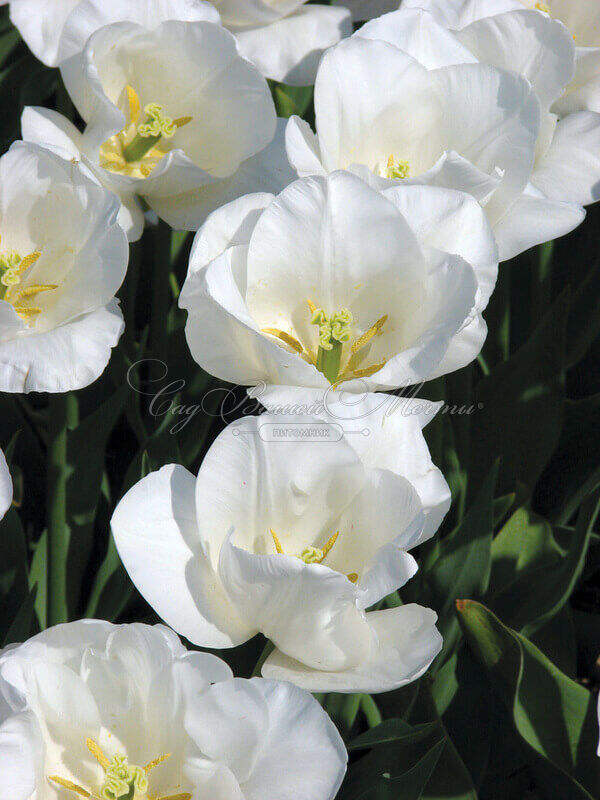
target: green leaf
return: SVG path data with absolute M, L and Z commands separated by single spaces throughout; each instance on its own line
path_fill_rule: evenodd
M 469 646 L 511 712 L 515 728 L 524 742 L 572 782 L 595 796 L 598 790 L 598 772 L 595 753 L 597 742 L 597 724 L 595 703 L 591 693 L 562 673 L 527 639 L 505 625 L 482 604 L 470 600 L 457 602 L 457 614 Z
M 566 524 L 584 498 L 600 481 L 600 394 L 596 394 L 588 398 L 577 401 L 566 400 L 564 411 L 564 424 L 556 450 L 541 479 L 536 496 L 536 503 L 552 521 L 561 524 Z
M 313 86 L 289 86 L 280 84 L 275 86 L 274 93 L 274 98 L 278 117 L 288 118 L 293 115 L 303 116 L 310 105 L 313 97 Z
M 413 726 L 401 719 L 389 719 L 384 721 L 379 725 L 362 734 L 351 741 L 346 747 L 350 751 L 364 749 L 395 742 L 410 743 L 417 742 L 430 736 L 438 726 L 437 722 L 419 724 Z
M 2 610 L 0 617 L 0 641 L 4 640 L 12 621 L 16 616 L 29 595 L 27 553 L 25 537 L 19 516 L 14 508 L 11 508 L 0 523 L 0 606 Z
M 564 332 L 569 305 L 567 293 L 563 293 L 542 320 L 533 334 L 515 355 L 497 367 L 477 385 L 474 399 L 480 410 L 471 419 L 471 437 L 470 485 L 477 482 L 478 476 L 486 476 L 497 457 L 501 459 L 498 488 L 502 494 L 515 491 L 517 480 L 533 488 L 559 441 L 562 421 L 563 401 Z
M 4 639 L 4 646 L 14 643 L 19 643 L 23 642 L 40 631 L 40 627 L 35 614 L 35 604 L 37 588 L 34 586 L 23 603 L 17 614 L 14 618 L 10 627 Z
M 598 259 L 579 286 L 573 297 L 568 319 L 567 332 L 567 346 L 566 363 L 569 368 L 581 361 L 594 341 L 600 334 L 600 261 Z

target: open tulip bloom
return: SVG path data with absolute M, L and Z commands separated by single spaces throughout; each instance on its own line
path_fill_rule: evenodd
M 118 199 L 86 177 L 77 166 L 35 145 L 16 142 L 0 160 L 0 390 L 7 392 L 62 392 L 85 387 L 101 375 L 123 330 L 123 320 L 115 296 L 125 276 L 128 257 L 127 237 L 117 223 Z
M 360 392 L 411 385 L 454 370 L 475 359 L 487 334 L 482 315 L 497 277 L 497 253 L 493 235 L 478 202 L 464 193 L 426 186 L 392 186 L 384 195 L 347 171 L 294 182 L 277 197 L 260 193 L 244 197 L 215 212 L 197 235 L 180 303 L 189 313 L 186 335 L 193 357 L 205 370 L 223 379 L 243 385 L 265 383 L 321 388 L 332 386 Z
M 0 519 L 2 519 L 10 507 L 12 502 L 13 494 L 13 487 L 11 477 L 4 453 L 0 449 Z
M 276 646 L 261 668 L 263 676 L 287 680 L 312 691 L 379 692 L 400 687 L 422 675 L 442 646 L 434 612 L 414 604 L 381 611 L 365 611 L 410 579 L 418 567 L 408 550 L 427 538 L 447 503 L 447 488 L 443 479 L 435 492 L 427 493 L 429 525 L 419 491 L 408 478 L 388 467 L 373 467 L 374 456 L 355 451 L 349 436 L 316 417 L 251 417 L 226 429 L 210 448 L 196 479 L 183 467 L 172 465 L 150 474 L 129 491 L 114 512 L 112 528 L 117 548 L 134 583 L 163 619 L 197 645 L 219 648 L 237 646 L 261 631 Z M 430 489 L 429 476 L 419 473 L 419 481 Z M 297 436 L 298 432 L 314 435 L 312 440 Z
M 229 798 L 237 800 L 333 800 L 344 775 L 347 757 L 339 734 L 319 704 L 308 694 L 291 685 L 262 679 L 235 680 L 227 664 L 211 654 L 186 651 L 175 634 L 163 627 L 138 624 L 116 626 L 104 621 L 87 620 L 54 627 L 0 654 L 0 767 L 2 800 L 75 800 L 82 797 L 92 800 L 197 800 L 204 798 Z
M 120 196 L 129 216 L 130 239 L 140 236 L 144 217 L 134 198 L 140 195 L 148 205 L 174 228 L 196 229 L 209 211 L 248 191 L 280 189 L 291 177 L 282 145 L 269 147 L 276 133 L 276 114 L 268 85 L 256 67 L 239 55 L 235 38 L 215 21 L 216 12 L 208 4 L 195 5 L 192 22 L 179 8 L 189 9 L 189 3 L 179 0 L 172 6 L 163 3 L 151 14 L 146 4 L 132 4 L 126 22 L 113 22 L 112 6 L 87 1 L 74 11 L 70 22 L 85 24 L 90 14 L 97 27 L 80 52 L 76 52 L 60 65 L 65 84 L 87 128 L 81 133 L 57 112 L 31 108 L 23 120 L 23 138 L 66 151 L 71 157 L 80 158 L 102 183 Z
M 400 11 L 369 23 L 358 34 L 328 50 L 321 63 L 315 86 L 316 136 L 306 122 L 292 116 L 285 133 L 288 157 L 299 176 L 323 175 L 337 169 L 350 169 L 381 189 L 400 183 L 437 185 L 467 191 L 481 203 L 494 230 L 502 261 L 536 244 L 569 232 L 581 222 L 585 213 L 577 203 L 589 199 L 590 177 L 585 192 L 571 192 L 572 172 L 582 167 L 581 144 L 574 144 L 577 157 L 557 171 L 550 141 L 556 120 L 547 110 L 550 101 L 572 77 L 567 65 L 574 67 L 572 41 L 562 26 L 549 32 L 560 41 L 536 41 L 548 21 L 543 15 L 520 12 L 539 21 L 540 25 L 527 28 L 518 47 L 527 49 L 521 61 L 534 63 L 529 72 L 535 86 L 523 76 L 477 61 L 470 51 L 422 11 Z M 554 133 L 560 149 L 564 144 L 559 126 Z M 536 40 L 535 58 L 528 53 Z M 565 173 L 569 178 L 568 186 L 562 191 Z M 540 100 L 543 94 L 545 105 L 542 115 Z M 514 62 L 515 54 L 510 52 L 507 61 Z

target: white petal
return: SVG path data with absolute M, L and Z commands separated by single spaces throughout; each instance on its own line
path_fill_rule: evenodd
M 309 85 L 314 83 L 319 61 L 324 50 L 333 45 L 352 32 L 350 13 L 346 9 L 317 5 L 308 5 L 300 8 L 292 14 L 269 24 L 262 25 L 237 32 L 233 28 L 242 55 L 257 66 L 266 77 L 292 85 Z
M 306 427 L 316 421 L 309 417 L 286 418 L 263 415 L 259 417 L 248 417 L 238 424 L 231 425 L 218 436 L 203 461 L 196 484 L 196 509 L 202 543 L 214 567 L 218 567 L 221 550 L 230 530 L 235 530 L 234 543 L 254 553 L 270 554 L 275 552 L 270 529 L 276 532 L 286 553 L 299 554 L 309 545 L 322 546 L 335 531 L 330 528 L 360 489 L 365 479 L 362 464 L 352 448 L 344 439 L 320 442 L 319 458 L 315 459 L 315 441 L 281 441 L 272 431 L 289 423 Z
M 348 440 L 359 455 L 367 469 L 385 469 L 407 478 L 419 494 L 426 518 L 421 541 L 433 536 L 451 505 L 450 490 L 442 474 L 433 464 L 422 431 L 440 409 L 441 404 L 413 398 L 412 392 L 408 397 L 396 397 L 384 394 L 354 394 L 341 390 L 336 392 L 285 386 L 265 386 L 254 389 L 249 393 L 274 414 L 308 413 L 341 426 Z
M 80 155 L 82 135 L 73 123 L 65 117 L 53 110 L 40 107 L 25 107 L 21 119 L 22 137 L 24 141 L 32 142 L 41 146 L 56 146 L 69 153 L 71 157 L 79 159 Z
M 123 562 L 137 588 L 165 621 L 192 642 L 207 647 L 229 647 L 238 645 L 252 636 L 254 631 L 241 624 L 223 592 L 218 578 L 205 559 L 201 549 L 194 503 L 195 478 L 182 467 L 171 465 L 149 475 L 133 487 L 118 504 L 111 522 L 114 539 Z
M 433 378 L 454 372 L 466 366 L 474 361 L 482 350 L 488 332 L 486 323 L 481 315 L 474 313 L 455 335 L 452 339 L 449 346 L 440 363 L 430 376 Z
M 371 612 L 365 617 L 378 637 L 378 645 L 367 659 L 355 668 L 343 671 L 323 671 L 311 670 L 277 650 L 269 656 L 262 669 L 263 676 L 277 680 L 286 680 L 312 692 L 375 693 L 395 690 L 415 680 L 422 676 L 442 647 L 442 639 L 435 626 L 437 615 L 429 609 L 411 604 L 388 610 Z
M 420 241 L 445 252 L 460 256 L 473 267 L 479 283 L 479 310 L 485 308 L 496 283 L 498 268 L 498 255 L 495 239 L 486 217 L 479 204 L 473 197 L 461 192 L 434 187 L 402 186 L 384 191 L 385 196 L 392 200 L 408 222 Z
M 561 98 L 554 105 L 551 110 L 563 118 L 572 113 L 589 110 L 589 111 L 600 112 L 600 47 L 576 47 L 576 71 L 575 78 Z
M 232 246 L 248 244 L 257 221 L 262 211 L 274 198 L 273 194 L 261 193 L 256 193 L 243 196 L 225 205 L 211 213 L 196 235 L 190 256 L 189 270 L 191 274 L 198 273 L 227 249 Z
M 10 14 L 11 20 L 20 33 L 30 49 L 38 59 L 48 66 L 55 66 L 59 63 L 58 54 L 60 37 L 67 17 L 80 0 L 55 0 L 50 5 L 43 0 L 11 0 L 10 5 Z
M 80 317 L 51 331 L 20 336 L 0 343 L 0 390 L 13 393 L 44 392 L 63 392 L 83 388 L 97 379 L 101 375 L 109 361 L 112 349 L 117 344 L 124 329 L 123 317 L 115 299 L 105 307 Z
M 186 710 L 185 729 L 204 756 L 228 767 L 240 783 L 248 780 L 260 755 L 263 736 L 269 725 L 269 710 L 264 697 L 255 684 L 247 680 L 235 679 L 214 684 L 202 694 L 190 699 Z
M 494 231 L 498 244 L 500 262 L 505 261 L 534 246 L 554 239 L 573 231 L 585 219 L 585 210 L 576 204 L 552 201 L 536 194 L 527 194 L 521 196 L 511 207 L 507 214 L 494 225 Z
M 530 82 L 537 94 L 543 110 L 548 109 L 560 96 L 573 77 L 575 70 L 575 48 L 572 36 L 564 25 L 536 12 L 523 10 L 490 17 L 472 23 L 457 34 L 458 39 L 483 63 L 519 73 Z
M 296 177 L 287 159 L 284 140 L 285 120 L 278 120 L 275 135 L 270 143 L 264 149 L 242 163 L 236 172 L 230 177 L 190 191 L 162 196 L 158 195 L 148 198 L 150 205 L 162 219 L 176 229 L 189 230 L 197 230 L 204 222 L 210 213 L 241 196 L 251 193 L 278 193 Z
M 523 3 L 518 0 L 454 0 L 450 3 L 445 0 L 403 0 L 402 9 L 413 8 L 421 8 L 432 14 L 439 23 L 451 29 L 460 30 L 476 20 L 510 11 L 523 9 Z
M 299 177 L 308 177 L 314 175 L 326 175 L 325 170 L 321 162 L 321 157 L 318 139 L 311 129 L 307 122 L 294 115 L 288 121 L 285 133 L 285 140 L 287 155 L 290 163 Z
M 476 63 L 477 59 L 466 47 L 462 45 L 455 35 L 436 22 L 433 16 L 419 9 L 403 9 L 370 21 L 356 32 L 357 37 L 386 41 L 407 53 L 428 69 L 433 69 L 453 64 Z
M 152 5 L 134 0 L 80 0 L 75 9 L 69 16 L 65 23 L 60 42 L 58 63 L 82 51 L 89 37 L 100 28 L 118 22 L 133 22 L 150 29 L 167 20 L 220 22 L 219 14 L 210 3 L 199 0 L 153 0 Z
M 0 724 L 0 773 L 2 777 L 0 784 L 0 800 L 29 800 L 36 795 L 36 791 L 44 779 L 43 772 L 43 747 L 40 730 L 33 714 L 29 712 L 9 717 Z
M 244 796 L 249 800 L 264 800 L 266 785 L 277 800 L 334 800 L 345 774 L 348 756 L 342 740 L 336 728 L 318 702 L 307 693 L 290 684 L 255 678 L 251 683 L 265 698 L 268 710 L 268 725 L 261 753 L 252 773 L 243 786 Z
M 2 519 L 12 504 L 13 492 L 13 488 L 12 481 L 7 462 L 3 452 L 0 449 L 0 519 Z
M 358 664 L 374 645 L 373 634 L 356 604 L 360 593 L 346 577 L 319 564 L 305 564 L 298 558 L 282 555 L 256 555 L 233 545 L 230 537 L 221 549 L 220 574 L 227 591 L 249 623 L 257 626 L 279 649 L 313 668 L 339 670 Z
M 558 122 L 550 148 L 538 164 L 532 178 L 532 183 L 550 199 L 586 205 L 600 200 L 600 114 L 589 112 L 580 112 L 571 115 Z

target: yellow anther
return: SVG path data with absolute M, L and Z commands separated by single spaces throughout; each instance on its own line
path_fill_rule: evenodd
M 171 757 L 172 753 L 168 753 L 157 758 L 152 761 L 145 766 L 143 768 L 146 773 L 150 772 L 153 769 Z
M 38 260 L 41 256 L 41 251 L 35 251 L 24 258 L 19 265 L 18 270 L 18 274 L 21 275 Z
M 279 339 L 299 353 L 303 353 L 304 349 L 301 343 L 291 335 L 285 332 L 275 328 L 263 328 L 262 332 L 273 336 Z
M 540 2 L 536 2 L 535 7 L 538 10 L 544 13 L 549 14 L 550 14 L 550 8 L 546 3 Z
M 375 336 L 381 334 L 381 329 L 387 320 L 389 315 L 384 315 L 368 330 L 358 339 L 353 344 L 351 348 L 352 352 L 355 353 L 361 349 Z
M 278 538 L 276 534 L 273 530 L 274 529 L 270 529 L 270 532 L 274 542 L 276 550 L 278 554 L 284 554 L 284 551 Z
M 382 360 L 382 361 L 363 369 L 357 369 L 353 370 L 352 377 L 369 377 L 380 370 L 386 365 L 386 360 Z
M 34 286 L 27 287 L 23 289 L 18 292 L 15 298 L 15 302 L 25 298 L 35 297 L 40 293 L 54 290 L 59 287 L 56 285 L 32 285 Z
M 101 155 L 104 162 L 109 163 L 120 165 L 124 165 L 127 163 L 123 157 L 115 153 L 109 152 L 105 152 Z
M 49 776 L 49 780 L 68 790 L 69 790 L 83 797 L 88 798 L 93 797 L 90 793 L 80 786 L 68 780 L 55 776 Z
M 138 94 L 131 85 L 126 85 L 126 92 L 129 106 L 130 122 L 134 124 L 138 123 L 141 113 L 141 106 Z
M 86 738 L 86 744 L 87 748 L 94 757 L 105 771 L 110 767 L 111 762 L 105 755 L 100 747 L 95 741 L 90 738 Z
M 319 564 L 323 561 L 334 545 L 339 535 L 339 531 L 332 535 L 324 547 L 322 551 L 323 554 L 321 558 Z
M 154 800 L 191 800 L 193 794 L 187 793 L 181 793 L 179 794 L 171 795 L 158 797 Z
M 30 317 L 35 316 L 41 313 L 42 309 L 39 307 L 34 307 L 16 306 L 15 304 L 14 308 L 17 314 L 22 317 Z
M 307 300 L 307 302 L 312 316 L 316 312 L 317 308 L 317 307 L 309 297 Z
M 346 576 L 351 583 L 357 583 L 359 577 L 357 573 L 351 573 Z
M 178 129 L 185 126 L 189 124 L 193 119 L 191 116 L 186 116 L 184 117 L 178 118 L 173 121 L 176 126 Z

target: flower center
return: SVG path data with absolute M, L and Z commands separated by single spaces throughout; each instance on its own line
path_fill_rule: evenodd
M 303 549 L 301 553 L 297 557 L 306 564 L 318 564 L 322 563 L 335 544 L 339 535 L 339 530 L 329 539 L 322 549 L 313 546 L 309 546 Z M 285 555 L 282 545 L 277 535 L 272 528 L 270 531 L 277 554 Z M 358 582 L 358 574 L 351 573 L 346 576 L 352 583 Z
M 378 362 L 366 367 L 359 367 L 364 353 L 360 352 L 369 344 L 374 337 L 382 334 L 382 330 L 388 318 L 387 314 L 378 320 L 365 332 L 359 337 L 344 351 L 344 346 L 350 343 L 353 337 L 353 315 L 349 309 L 343 307 L 340 311 L 329 314 L 322 308 L 318 307 L 308 298 L 307 303 L 311 314 L 310 323 L 318 327 L 319 346 L 315 355 L 291 334 L 276 328 L 263 328 L 262 332 L 274 337 L 295 351 L 307 361 L 315 366 L 327 379 L 334 388 L 344 381 L 354 378 L 368 377 L 381 369 L 386 364 L 385 360 Z
M 410 165 L 408 161 L 404 160 L 395 160 L 393 154 L 390 154 L 385 171 L 385 176 L 389 179 L 405 179 L 409 177 L 410 171 Z
M 127 756 L 123 754 L 116 754 L 110 761 L 98 745 L 93 739 L 87 739 L 86 744 L 90 752 L 98 762 L 104 771 L 104 779 L 97 793 L 88 790 L 66 779 L 51 775 L 48 780 L 80 796 L 94 800 L 191 800 L 191 793 L 183 793 L 159 797 L 155 797 L 148 794 L 149 788 L 148 773 L 164 761 L 171 757 L 171 753 L 159 757 L 143 767 L 129 764 Z
M 144 119 L 139 98 L 134 88 L 128 85 L 126 89 L 130 122 L 122 131 L 105 142 L 100 149 L 100 165 L 108 170 L 136 177 L 148 177 L 156 165 L 166 154 L 165 142 L 173 138 L 178 129 L 190 123 L 192 117 L 185 117 L 174 120 L 165 113 L 162 105 L 155 102 L 145 105 L 143 109 Z
M 36 251 L 24 257 L 12 249 L 0 253 L 0 299 L 12 304 L 18 315 L 28 324 L 33 321 L 43 311 L 40 307 L 30 304 L 38 294 L 56 289 L 58 285 L 41 285 L 37 284 L 25 285 L 28 271 L 41 256 L 41 252 Z
M 546 3 L 540 2 L 536 2 L 535 4 L 535 8 L 540 11 L 549 15 L 550 15 L 550 8 Z

